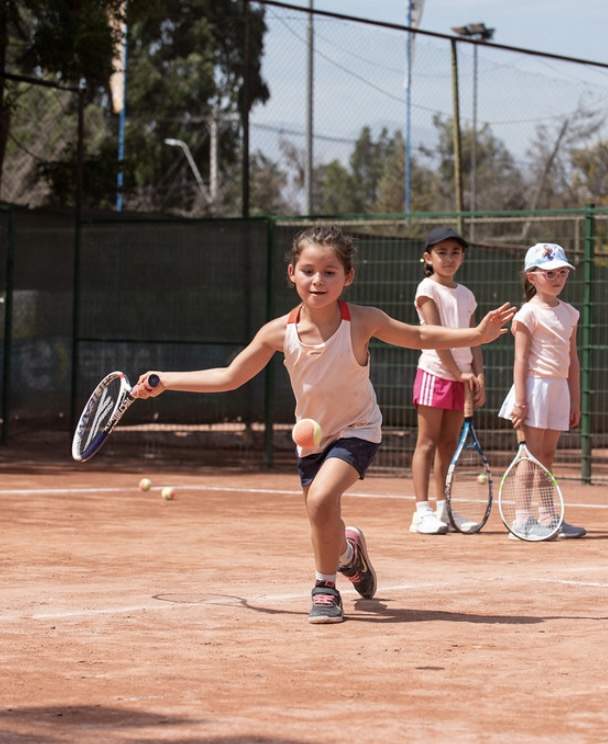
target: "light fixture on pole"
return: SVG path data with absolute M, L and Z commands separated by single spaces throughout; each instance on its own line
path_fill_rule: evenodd
M 183 150 L 199 187 L 205 198 L 208 200 L 208 195 L 203 179 L 191 153 L 190 149 L 184 141 L 172 138 L 166 138 L 164 141 L 166 145 L 179 147 Z
M 473 55 L 473 116 L 471 150 L 471 186 L 470 211 L 474 212 L 476 208 L 476 151 L 477 129 L 477 101 L 478 79 L 478 44 L 474 44 Z M 462 37 L 473 39 L 479 41 L 487 41 L 492 39 L 496 29 L 487 28 L 484 23 L 474 23 L 463 26 L 455 27 L 451 28 L 455 33 Z M 474 236 L 474 223 L 471 223 L 470 234 L 472 240 Z

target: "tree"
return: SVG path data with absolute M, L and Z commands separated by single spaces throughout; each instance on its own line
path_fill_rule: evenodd
M 576 148 L 571 152 L 572 172 L 572 189 L 577 194 L 579 205 L 592 202 L 598 206 L 608 206 L 608 141 L 601 140 L 588 149 Z
M 213 116 L 219 119 L 217 157 L 229 169 L 242 155 L 238 120 L 255 105 L 268 99 L 269 91 L 261 76 L 261 59 L 265 29 L 263 9 L 254 9 L 240 0 L 128 0 L 128 52 L 125 162 L 118 163 L 117 119 L 110 109 L 109 82 L 117 49 L 123 41 L 120 21 L 124 21 L 125 0 L 24 0 L 18 3 L 7 0 L 2 7 L 0 35 L 4 40 L 5 61 L 10 59 L 11 70 L 74 84 L 83 80 L 87 87 L 87 154 L 85 192 L 90 206 L 110 206 L 115 200 L 117 172 L 124 171 L 126 204 L 146 209 L 175 207 L 190 214 L 193 208 L 211 211 L 209 203 L 201 204 L 187 161 L 163 143 L 167 137 L 186 141 L 199 161 L 201 171 L 207 173 L 211 162 L 209 124 Z M 39 173 L 53 185 L 57 202 L 70 203 L 73 193 L 75 142 L 73 137 L 69 145 L 59 146 L 40 166 Z M 0 98 L 0 158 L 9 134 L 10 116 L 16 107 L 22 84 L 11 84 L 8 96 Z M 75 100 L 59 126 L 75 126 Z M 184 188 L 173 187 L 178 177 Z M 163 186 L 167 199 L 158 197 Z M 9 43 L 18 38 L 19 45 Z
M 462 167 L 465 178 L 464 209 L 468 209 L 471 203 L 470 190 L 466 188 L 470 182 L 466 177 L 470 173 L 472 161 L 471 157 L 473 137 L 476 137 L 476 165 L 477 169 L 476 188 L 477 193 L 476 204 L 478 210 L 504 210 L 525 208 L 525 192 L 523 178 L 512 156 L 504 144 L 494 136 L 489 125 L 485 124 L 475 132 L 470 128 L 466 128 L 461 131 L 462 150 Z M 453 119 L 435 115 L 432 120 L 438 134 L 438 143 L 434 151 L 424 147 L 421 151 L 436 167 L 438 190 L 435 211 L 451 211 L 455 209 L 455 184 L 453 130 Z
M 573 187 L 573 173 L 574 155 L 597 133 L 603 124 L 603 117 L 599 112 L 595 112 L 579 107 L 575 112 L 551 124 L 541 124 L 536 129 L 536 136 L 528 152 L 532 164 L 531 174 L 534 184 L 529 209 L 580 207 L 578 195 Z
M 298 210 L 297 204 L 288 195 L 288 174 L 280 168 L 279 164 L 273 161 L 262 153 L 258 151 L 252 155 L 250 169 L 251 198 L 250 211 L 252 216 L 272 214 L 295 214 Z
M 111 18 L 121 19 L 123 0 L 19 0 L 4 0 L 0 7 L 0 63 L 4 72 L 53 79 L 68 85 L 86 81 L 90 97 L 94 95 L 98 86 L 106 84 L 111 72 L 115 46 L 119 39 L 118 27 L 109 23 Z M 23 99 L 23 84 L 8 80 L 3 75 L 0 79 L 0 188 L 7 143 L 10 135 L 12 118 Z M 143 6 L 143 0 L 132 0 Z
M 239 120 L 255 105 L 268 99 L 269 91 L 261 76 L 261 60 L 265 30 L 264 11 L 249 8 L 247 16 L 243 13 L 243 3 L 239 0 L 166 0 L 159 11 L 133 23 L 129 32 L 129 60 L 127 96 L 126 181 L 148 208 L 187 207 L 194 205 L 196 190 L 159 201 L 157 188 L 149 198 L 144 191 L 150 185 L 167 185 L 177 170 L 188 183 L 194 184 L 188 163 L 180 153 L 164 144 L 166 138 L 181 140 L 188 145 L 202 174 L 209 173 L 212 154 L 225 172 L 241 157 Z M 217 149 L 212 153 L 210 136 L 212 120 L 217 126 Z M 207 213 L 213 213 L 213 205 L 207 205 Z

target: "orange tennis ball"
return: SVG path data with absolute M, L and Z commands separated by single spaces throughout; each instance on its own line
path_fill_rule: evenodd
M 318 445 L 322 437 L 322 429 L 318 422 L 312 419 L 302 419 L 293 427 L 292 434 L 292 438 L 297 445 L 304 448 L 312 448 Z

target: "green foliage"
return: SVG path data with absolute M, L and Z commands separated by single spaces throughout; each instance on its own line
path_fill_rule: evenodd
M 218 118 L 218 157 L 225 170 L 239 161 L 241 145 L 238 120 L 245 110 L 268 99 L 269 91 L 261 76 L 261 59 L 265 29 L 263 9 L 256 10 L 239 0 L 130 0 L 128 4 L 122 0 L 25 0 L 21 3 L 4 2 L 0 15 L 0 43 L 14 51 L 8 57 L 12 72 L 49 79 L 66 84 L 85 84 L 87 101 L 96 107 L 97 114 L 89 107 L 86 118 L 85 203 L 98 207 L 115 201 L 117 171 L 122 167 L 124 174 L 124 195 L 132 199 L 130 206 L 149 210 L 175 207 L 187 213 L 196 205 L 200 192 L 192 186 L 192 172 L 181 153 L 163 143 L 166 137 L 186 141 L 205 175 L 209 168 L 209 125 L 212 114 Z M 35 170 L 54 190 L 53 201 L 70 203 L 74 177 L 66 174 L 67 163 L 75 156 L 76 96 L 72 96 L 63 123 L 64 141 L 47 150 Z M 128 22 L 125 161 L 118 165 L 118 119 L 110 109 L 109 83 L 112 73 L 122 68 L 123 62 L 117 55 L 124 45 L 124 21 Z M 23 95 L 23 86 L 11 84 L 2 90 L 0 105 L 0 165 L 9 135 L 11 114 L 25 104 L 21 119 L 29 122 L 26 130 L 36 137 L 31 98 Z M 170 188 L 177 179 L 190 186 L 187 190 Z M 159 199 L 159 193 L 169 194 L 169 199 Z M 163 189 L 151 188 L 151 184 L 167 186 Z M 66 136 L 73 144 L 65 146 Z

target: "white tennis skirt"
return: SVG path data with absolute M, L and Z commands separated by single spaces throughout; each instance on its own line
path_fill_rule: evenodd
M 567 378 L 554 378 L 529 377 L 526 381 L 527 415 L 524 424 L 536 428 L 563 431 L 569 431 L 570 409 L 570 396 Z M 499 417 L 511 420 L 511 414 L 515 404 L 515 397 L 514 386 L 512 386 L 499 411 Z

